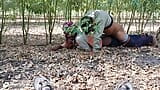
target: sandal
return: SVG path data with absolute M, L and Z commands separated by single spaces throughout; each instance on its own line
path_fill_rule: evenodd
M 133 90 L 133 87 L 131 83 L 127 82 L 122 82 L 124 83 L 119 84 L 116 88 L 115 90 Z
M 52 90 L 52 88 L 50 84 L 48 79 L 46 77 L 42 76 L 37 76 L 34 80 L 34 86 L 35 90 Z

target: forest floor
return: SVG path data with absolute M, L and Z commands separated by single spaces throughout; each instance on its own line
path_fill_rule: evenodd
M 133 86 L 135 90 L 160 90 L 160 49 L 152 47 L 131 48 L 121 47 L 103 47 L 103 49 L 92 56 L 90 56 L 89 52 L 85 52 L 77 49 L 63 49 L 56 51 L 51 51 L 51 48 L 63 42 L 64 38 L 62 34 L 57 34 L 53 35 L 52 45 L 45 45 L 45 38 L 44 34 L 30 34 L 29 37 L 28 45 L 22 45 L 22 36 L 18 34 L 14 34 L 18 32 L 9 32 L 12 34 L 7 33 L 3 38 L 3 43 L 0 47 L 0 90 L 34 90 L 33 84 L 35 76 L 42 75 L 48 77 L 54 90 L 112 90 L 120 83 L 126 81 L 130 82 Z

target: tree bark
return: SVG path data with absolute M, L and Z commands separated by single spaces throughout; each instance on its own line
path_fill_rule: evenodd
M 127 33 L 128 35 L 132 22 L 133 24 L 133 21 L 135 13 L 135 9 L 133 9 L 131 15 L 130 21 L 127 29 Z
M 22 7 L 21 5 L 22 9 L 22 25 L 23 37 L 23 44 L 26 45 L 27 41 L 26 42 L 25 29 L 25 14 L 24 16 L 25 10 L 25 2 L 26 1 L 22 0 Z

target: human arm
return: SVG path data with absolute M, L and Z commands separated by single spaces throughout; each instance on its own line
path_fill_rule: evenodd
M 98 48 L 98 50 L 101 49 L 102 45 L 102 41 L 101 37 L 103 33 L 105 26 L 105 22 L 103 20 L 99 20 L 97 23 L 96 27 L 94 28 L 95 30 L 93 37 L 94 37 L 93 47 L 93 51 L 97 50 Z
M 65 42 L 62 44 L 53 48 L 52 50 L 55 51 L 59 49 L 65 48 L 70 49 L 74 48 L 75 46 L 76 48 L 75 36 L 72 36 L 66 33 L 65 34 Z

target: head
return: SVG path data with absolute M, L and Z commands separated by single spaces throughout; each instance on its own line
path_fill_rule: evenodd
M 73 26 L 73 22 L 65 22 L 63 25 L 63 29 L 65 36 L 66 41 L 65 44 L 66 42 L 65 47 L 68 48 L 74 48 L 75 46 L 75 42 L 76 44 L 75 40 L 76 34 L 76 29 L 74 24 Z
M 73 24 L 73 22 L 65 22 L 63 25 L 63 30 L 65 35 L 71 36 L 75 36 L 77 34 L 78 30 L 78 29 L 77 25 Z
M 68 22 L 63 23 L 63 30 L 66 28 L 70 27 L 74 24 L 73 23 L 72 21 Z

